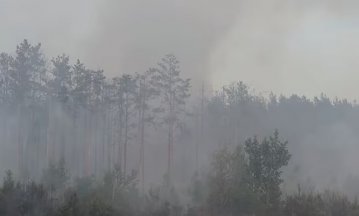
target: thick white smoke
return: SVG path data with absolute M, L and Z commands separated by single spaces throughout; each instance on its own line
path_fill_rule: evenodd
M 82 60 L 91 67 L 104 68 L 109 76 L 143 71 L 148 67 L 155 64 L 160 57 L 167 53 L 174 53 L 181 59 L 183 72 L 198 82 L 206 81 L 217 87 L 235 80 L 243 80 L 261 91 L 274 91 L 278 93 L 302 93 L 313 96 L 325 91 L 330 96 L 357 98 L 353 89 L 357 89 L 358 77 L 355 72 L 358 67 L 359 17 L 356 12 L 359 7 L 358 2 L 353 0 L 263 0 L 256 1 L 248 0 L 225 0 L 221 1 L 211 0 L 86 0 L 71 1 L 23 0 L 1 0 L 0 5 L 1 47 L 3 51 L 9 51 L 25 37 L 34 43 L 42 42 L 49 56 L 60 54 L 64 52 Z

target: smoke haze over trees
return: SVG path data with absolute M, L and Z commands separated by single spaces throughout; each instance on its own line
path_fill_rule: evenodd
M 117 166 L 125 173 L 129 173 L 133 170 L 142 173 L 142 181 L 147 181 L 147 186 L 159 180 L 173 166 L 174 179 L 183 183 L 199 168 L 206 168 L 208 160 L 219 146 L 234 146 L 242 142 L 251 135 L 267 135 L 277 128 L 290 140 L 289 149 L 294 155 L 284 176 L 289 180 L 284 185 L 289 188 L 295 188 L 297 183 L 305 183 L 324 188 L 328 186 L 351 192 L 346 186 L 350 185 L 359 174 L 355 168 L 355 156 L 358 124 L 355 117 L 359 114 L 358 105 L 343 99 L 331 99 L 323 95 L 310 99 L 303 96 L 293 95 L 289 97 L 272 95 L 265 97 L 255 93 L 251 88 L 241 82 L 233 83 L 213 93 L 207 91 L 200 97 L 195 96 L 189 99 L 190 80 L 180 76 L 180 64 L 174 55 L 166 55 L 157 66 L 155 62 L 147 71 L 133 75 L 125 73 L 119 77 L 106 78 L 103 70 L 87 68 L 80 60 L 71 60 L 66 54 L 53 58 L 47 58 L 42 51 L 40 44 L 33 45 L 25 40 L 16 47 L 15 53 L 2 53 L 0 58 L 1 92 L 1 140 L 1 170 L 12 169 L 20 179 L 38 179 L 43 170 L 52 162 L 65 160 L 71 176 L 100 176 Z
M 357 135 L 359 110 L 357 104 L 344 99 L 331 99 L 323 94 L 312 99 L 297 95 L 285 96 L 272 94 L 268 97 L 262 96 L 241 81 L 235 82 L 211 93 L 202 83 L 202 93 L 191 96 L 191 80 L 182 76 L 180 61 L 172 54 L 165 55 L 142 73 L 130 74 L 124 73 L 117 77 L 107 78 L 102 69 L 91 69 L 79 60 L 73 60 L 65 54 L 52 58 L 46 56 L 40 43 L 34 45 L 24 39 L 12 53 L 0 53 L 0 107 L 1 123 L 0 168 L 5 177 L 0 204 L 6 206 L 4 211 L 23 211 L 11 204 L 24 202 L 24 212 L 47 212 L 63 215 L 91 215 L 91 211 L 100 212 L 134 214 L 135 209 L 131 204 L 136 203 L 142 206 L 139 211 L 164 211 L 163 215 L 174 214 L 189 214 L 202 211 L 223 215 L 236 213 L 261 215 L 265 213 L 276 215 L 280 212 L 298 212 L 307 202 L 316 203 L 310 211 L 333 211 L 322 206 L 332 202 L 346 202 L 342 208 L 349 212 L 357 211 L 357 204 L 351 201 L 359 194 L 357 189 L 359 174 L 356 168 Z M 319 193 L 329 188 L 344 193 L 347 197 L 337 194 Z M 36 196 L 37 204 L 26 199 L 19 201 L 21 196 Z M 281 141 L 278 130 L 291 142 Z M 184 203 L 191 203 L 184 209 Z M 120 203 L 122 207 L 114 207 Z
M 358 70 L 359 64 L 359 1 L 349 0 L 102 0 L 51 1 L 47 0 L 0 0 L 0 216 L 280 216 L 359 216 L 359 171 L 358 167 L 359 137 Z
M 118 76 L 124 71 L 131 73 L 144 71 L 151 65 L 167 53 L 175 53 L 182 63 L 183 75 L 193 80 L 193 89 L 197 90 L 203 80 L 217 89 L 236 80 L 242 80 L 259 91 L 289 95 L 293 93 L 303 94 L 311 98 L 324 92 L 331 98 L 338 96 L 342 98 L 357 99 L 357 87 L 358 77 L 356 72 L 359 40 L 358 27 L 359 17 L 357 13 L 359 6 L 358 2 L 353 0 L 287 0 L 224 0 L 220 1 L 210 0 L 156 0 L 152 1 L 142 0 L 79 0 L 75 2 L 70 0 L 57 1 L 39 0 L 2 0 L 0 10 L 0 25 L 3 31 L 0 42 L 1 51 L 12 52 L 15 45 L 25 38 L 35 42 L 42 42 L 44 51 L 52 57 L 64 52 L 75 58 L 79 58 L 90 68 L 103 68 L 108 77 Z

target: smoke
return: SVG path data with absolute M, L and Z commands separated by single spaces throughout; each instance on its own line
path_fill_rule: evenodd
M 356 59 L 358 55 L 359 17 L 356 13 L 359 3 L 353 0 L 301 0 L 261 0 L 257 1 L 245 0 L 225 0 L 221 1 L 209 0 L 151 0 L 95 0 L 91 1 L 81 0 L 76 1 L 16 0 L 2 0 L 0 10 L 0 25 L 2 29 L 0 47 L 5 51 L 13 50 L 14 46 L 25 37 L 34 42 L 41 41 L 50 57 L 64 52 L 82 60 L 91 67 L 104 69 L 109 76 L 143 71 L 152 66 L 166 53 L 175 53 L 182 63 L 182 70 L 185 75 L 191 77 L 195 83 L 204 81 L 216 88 L 235 80 L 242 80 L 263 92 L 272 91 L 285 94 L 298 93 L 313 96 L 325 91 L 330 96 L 346 97 L 356 99 L 355 91 L 358 78 L 354 70 L 359 66 Z
M 198 91 L 203 81 L 217 88 L 236 80 L 241 80 L 263 93 L 272 92 L 289 95 L 293 93 L 304 94 L 310 97 L 324 92 L 331 97 L 337 96 L 357 99 L 358 82 L 359 78 L 356 71 L 359 66 L 359 27 L 359 2 L 354 0 L 174 0 L 79 0 L 75 1 L 23 0 L 0 0 L 0 51 L 13 52 L 15 45 L 27 37 L 32 43 L 41 42 L 47 56 L 55 56 L 66 52 L 73 58 L 80 58 L 89 68 L 103 68 L 107 76 L 114 76 L 126 73 L 142 72 L 154 65 L 164 54 L 173 53 L 179 57 L 184 75 L 193 78 L 194 91 Z M 345 124 L 338 123 L 327 128 L 318 128 L 314 135 L 306 138 L 302 143 L 303 149 L 307 149 L 309 145 L 330 142 L 340 144 L 341 138 L 346 139 L 346 149 L 339 146 L 330 146 L 328 152 L 322 153 L 323 149 L 315 145 L 312 155 L 303 150 L 303 169 L 308 171 L 308 175 L 313 177 L 313 181 L 321 181 L 322 177 L 330 175 L 332 166 L 312 167 L 317 155 L 328 154 L 322 161 L 333 162 L 330 154 L 336 154 L 341 165 L 334 168 L 341 171 L 338 175 L 344 176 L 346 167 L 352 175 L 358 176 L 354 166 L 356 149 L 354 132 L 349 130 Z M 334 131 L 340 131 L 343 136 L 338 136 Z M 323 187 L 332 184 L 329 179 Z M 345 181 L 339 178 L 338 182 Z
M 239 1 L 233 0 L 218 1 L 212 0 L 183 1 L 177 0 L 172 1 L 162 0 L 147 1 L 137 0 L 75 1 L 58 1 L 54 2 L 45 0 L 25 1 L 6 1 L 2 3 L 4 7 L 0 11 L 0 24 L 7 29 L 2 37 L 0 45 L 6 51 L 12 50 L 15 45 L 25 37 L 34 42 L 41 41 L 48 54 L 55 55 L 65 52 L 74 57 L 82 59 L 87 65 L 97 68 L 104 68 L 107 74 L 111 76 L 127 73 L 141 72 L 154 65 L 164 55 L 168 53 L 175 53 L 181 62 L 183 73 L 199 82 L 206 81 L 209 73 L 208 62 L 209 55 L 216 44 L 229 30 L 232 26 L 239 9 Z
M 261 91 L 267 92 L 272 91 L 285 94 L 298 93 L 313 96 L 324 92 L 333 97 L 337 96 L 358 99 L 357 95 L 353 89 L 357 89 L 356 84 L 359 78 L 355 72 L 359 65 L 356 59 L 358 52 L 358 32 L 359 18 L 355 12 L 358 7 L 358 3 L 354 1 L 285 1 L 278 0 L 274 1 L 242 1 L 242 10 L 238 14 L 236 21 L 227 35 L 218 45 L 212 54 L 210 64 L 212 79 L 217 87 L 225 84 L 230 80 L 243 80 Z
M 101 60 L 102 65 L 107 65 L 112 74 L 117 74 L 121 72 L 130 72 L 147 70 L 146 68 L 153 65 L 166 53 L 172 53 L 176 54 L 181 62 L 182 70 L 185 76 L 189 76 L 196 82 L 206 81 L 209 73 L 208 62 L 209 55 L 216 45 L 217 42 L 227 33 L 232 26 L 239 8 L 239 1 L 232 0 L 218 1 L 212 0 L 182 1 L 178 0 L 172 1 L 165 0 L 145 1 L 140 0 L 130 1 L 105 1 L 98 5 L 99 17 L 97 24 L 95 34 L 90 36 L 91 45 L 87 47 L 88 59 L 91 61 Z

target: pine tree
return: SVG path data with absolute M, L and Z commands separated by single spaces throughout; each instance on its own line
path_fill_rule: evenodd
M 153 112 L 153 104 L 150 103 L 158 96 L 158 92 L 153 85 L 153 76 L 155 72 L 155 69 L 151 68 L 144 73 L 137 75 L 138 89 L 138 93 L 136 99 L 136 107 L 138 111 L 138 134 L 140 146 L 140 165 L 142 189 L 144 193 L 145 177 L 145 133 L 147 124 L 154 124 L 154 116 L 155 112 Z
M 174 139 L 176 128 L 180 122 L 180 116 L 185 113 L 185 108 L 186 100 L 190 95 L 189 91 L 190 87 L 190 79 L 183 79 L 180 75 L 179 62 L 175 56 L 171 54 L 167 54 L 158 64 L 158 68 L 153 78 L 155 87 L 160 91 L 162 102 L 161 107 L 159 107 L 158 111 L 164 111 L 163 122 L 166 126 L 168 130 L 168 169 L 167 174 L 168 182 L 170 184 L 171 180 L 173 161 L 173 155 Z
M 24 160 L 28 157 L 28 148 L 33 147 L 35 135 L 28 130 L 34 126 L 34 118 L 37 105 L 44 101 L 46 94 L 46 75 L 45 60 L 40 48 L 41 48 L 41 44 L 37 44 L 36 46 L 31 45 L 26 39 L 22 43 L 17 46 L 16 51 L 16 55 L 11 65 L 12 69 L 12 82 L 11 86 L 14 93 L 18 116 L 18 149 L 19 171 L 21 178 L 25 178 L 28 174 L 26 174 L 27 170 L 28 161 Z M 30 117 L 30 121 L 25 121 L 25 120 Z M 25 136 L 28 132 L 31 136 Z M 29 110 L 30 115 L 26 114 Z M 29 122 L 29 125 L 25 124 Z

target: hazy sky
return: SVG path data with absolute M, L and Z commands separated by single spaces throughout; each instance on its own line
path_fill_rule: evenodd
M 204 80 L 216 87 L 241 79 L 261 92 L 273 91 L 277 93 L 297 93 L 312 96 L 324 92 L 329 95 L 359 99 L 359 14 L 359 2 L 354 0 L 192 0 L 56 0 L 0 0 L 0 51 L 12 52 L 17 44 L 25 38 L 29 39 L 32 43 L 41 42 L 47 56 L 53 56 L 63 53 L 69 54 L 73 58 L 79 58 L 93 68 L 104 68 L 107 74 L 111 76 L 125 72 L 140 72 L 155 64 L 160 57 L 168 53 L 175 53 L 182 63 L 183 72 L 198 82 Z

